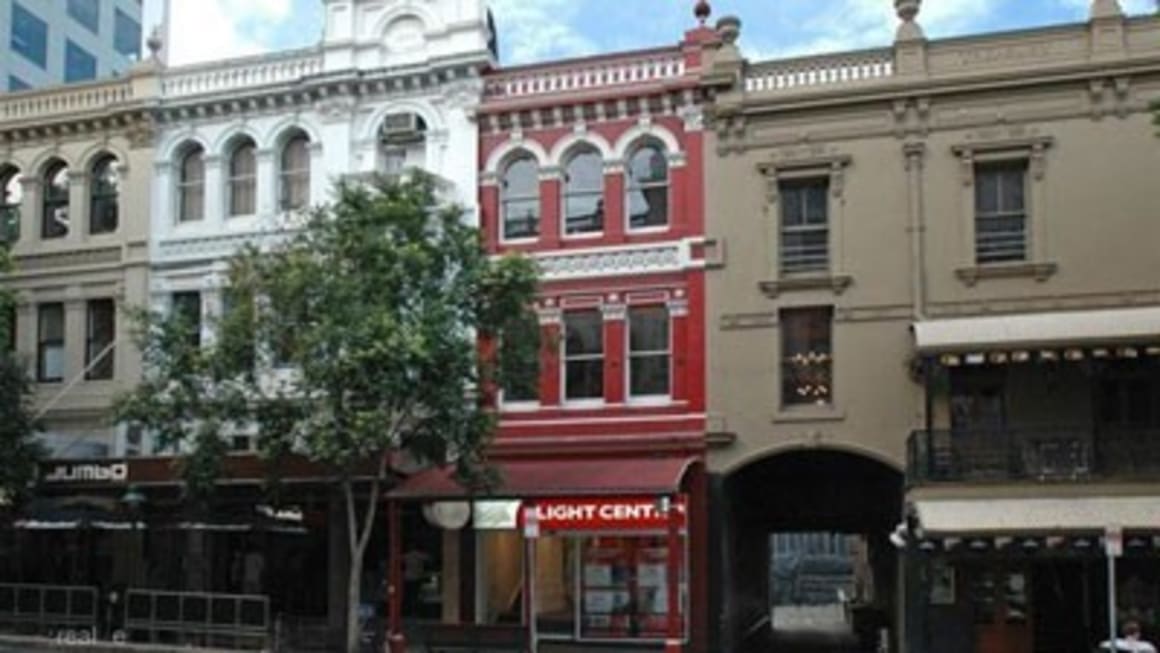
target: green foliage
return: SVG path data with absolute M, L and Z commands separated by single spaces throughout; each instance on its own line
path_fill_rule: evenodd
M 251 247 L 235 257 L 230 267 L 228 309 L 214 319 L 215 341 L 198 346 L 179 316 L 138 315 L 139 337 L 147 373 L 142 385 L 118 403 L 118 417 L 155 433 L 163 446 L 177 446 L 190 453 L 181 460 L 189 490 L 200 495 L 210 492 L 226 449 L 224 434 L 255 430 L 261 453 L 271 461 L 294 451 L 331 468 L 339 479 L 395 450 L 432 462 L 456 460 L 465 477 L 477 477 L 493 422 L 479 389 L 503 383 L 537 353 L 538 341 L 532 304 L 536 287 L 535 266 L 525 258 L 490 259 L 482 249 L 478 231 L 461 223 L 461 210 L 439 204 L 435 180 L 418 172 L 409 180 L 338 185 L 334 202 L 303 217 L 301 227 L 262 251 Z M 503 355 L 494 360 L 481 360 L 477 336 L 504 341 Z
M 24 366 L 16 354 L 8 349 L 10 320 L 15 310 L 15 302 L 11 292 L 0 285 L 0 451 L 4 452 L 0 459 L 0 505 L 20 501 L 26 495 L 37 477 L 37 463 L 44 454 L 35 438 L 38 430 L 31 401 L 31 389 Z M 0 242 L 0 276 L 10 269 L 10 260 L 6 245 Z

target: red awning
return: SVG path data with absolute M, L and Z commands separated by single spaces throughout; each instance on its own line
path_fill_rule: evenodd
M 389 494 L 390 498 L 409 499 L 440 499 L 461 498 L 473 494 L 480 497 L 521 498 L 570 496 L 612 496 L 646 494 L 652 495 L 678 492 L 685 472 L 697 459 L 690 457 L 645 458 L 527 460 L 492 462 L 500 480 L 497 487 L 473 493 L 454 480 L 454 470 L 450 468 L 436 468 L 417 473 L 404 481 Z

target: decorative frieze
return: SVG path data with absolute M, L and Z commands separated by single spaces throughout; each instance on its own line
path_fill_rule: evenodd
M 682 241 L 608 248 L 558 251 L 533 254 L 534 258 L 540 267 L 543 281 L 554 281 L 602 277 L 643 275 L 672 272 L 701 267 L 703 263 L 692 256 L 692 241 L 687 239 Z

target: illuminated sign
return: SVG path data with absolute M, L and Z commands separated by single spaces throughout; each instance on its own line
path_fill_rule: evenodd
M 664 530 L 669 527 L 670 519 L 675 520 L 678 528 L 684 528 L 687 522 L 686 499 L 682 496 L 673 501 L 667 514 L 661 500 L 650 497 L 575 499 L 545 499 L 526 502 L 524 520 L 531 513 L 542 531 L 619 531 Z
M 128 481 L 129 475 L 129 468 L 127 463 L 119 462 L 117 463 L 81 463 L 59 464 L 52 466 L 42 479 L 46 483 L 123 483 Z

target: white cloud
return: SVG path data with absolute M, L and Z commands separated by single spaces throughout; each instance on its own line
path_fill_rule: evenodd
M 574 27 L 583 3 L 572 0 L 492 0 L 491 5 L 505 43 L 500 44 L 509 55 L 507 64 L 517 64 L 559 57 L 583 56 L 600 50 L 595 42 L 582 34 Z
M 1157 8 L 1156 0 L 1119 0 L 1121 7 L 1125 13 L 1134 15 L 1155 12 Z M 1077 19 L 1086 19 L 1091 5 L 1091 0 L 1058 0 L 1061 4 L 1075 9 L 1077 13 Z
M 789 45 L 769 44 L 756 39 L 744 45 L 752 60 L 780 57 L 838 52 L 871 47 L 883 47 L 891 45 L 900 22 L 892 3 L 885 0 L 832 0 L 824 3 L 814 3 L 810 13 L 804 15 L 796 26 L 796 33 L 806 37 Z M 927 0 L 923 3 L 917 20 L 928 37 L 936 38 L 941 35 L 967 32 L 991 15 L 1003 0 Z M 788 33 L 777 33 L 778 38 L 784 38 Z
M 169 64 L 177 65 L 260 53 L 270 48 L 250 27 L 262 26 L 261 32 L 267 36 L 275 32 L 269 28 L 292 17 L 292 0 L 170 0 Z

